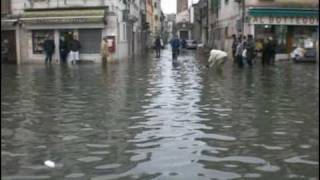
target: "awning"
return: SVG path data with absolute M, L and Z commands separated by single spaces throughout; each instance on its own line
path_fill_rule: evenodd
M 105 10 L 55 10 L 57 11 L 52 10 L 49 10 L 45 11 L 28 11 L 24 13 L 20 19 L 21 20 L 23 24 L 31 25 L 60 24 L 106 24 L 106 21 Z
M 318 9 L 288 8 L 250 8 L 249 11 L 249 15 L 248 19 L 250 24 L 261 25 L 290 25 L 311 26 L 318 26 L 319 24 L 319 18 Z
M 295 8 L 250 8 L 249 11 L 249 15 L 254 16 L 266 16 L 283 17 L 318 17 L 319 15 L 319 9 L 313 9 Z
M 1 29 L 14 28 L 14 27 L 18 20 L 16 19 L 1 19 Z

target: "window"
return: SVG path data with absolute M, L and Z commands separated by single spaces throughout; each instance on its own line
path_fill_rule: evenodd
M 126 41 L 127 39 L 127 32 L 126 23 L 122 23 L 121 26 L 120 30 L 121 32 L 121 39 L 120 37 L 121 41 Z
M 47 37 L 48 36 L 54 37 L 53 36 L 53 31 L 49 30 L 38 30 L 40 31 L 36 30 L 38 31 L 32 31 L 32 37 L 33 53 L 36 54 L 42 54 L 43 52 L 43 44 Z
M 91 54 L 99 53 L 100 51 L 100 44 L 102 35 L 101 35 L 102 33 L 100 29 L 82 29 L 80 30 L 79 31 L 79 39 L 81 46 L 80 53 Z
M 225 30 L 224 34 L 225 38 L 228 38 L 229 36 L 228 29 L 228 25 L 226 28 L 225 26 Z
M 1 0 L 1 15 L 4 15 L 12 13 L 11 12 L 11 0 Z

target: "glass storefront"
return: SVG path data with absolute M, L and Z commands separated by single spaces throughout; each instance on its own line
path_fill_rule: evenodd
M 32 31 L 32 42 L 33 50 L 33 54 L 42 54 L 44 53 L 43 46 L 44 41 L 46 40 L 48 36 L 54 37 L 53 36 L 53 32 L 55 31 L 51 30 L 36 30 Z
M 258 39 L 265 39 L 269 37 L 272 37 L 275 41 L 277 45 L 276 48 L 276 52 L 280 54 L 283 54 L 290 53 L 293 49 L 299 45 L 304 47 L 305 48 L 314 48 L 314 41 L 316 41 L 316 32 L 317 34 L 316 26 L 303 26 L 283 25 L 255 25 L 255 38 Z

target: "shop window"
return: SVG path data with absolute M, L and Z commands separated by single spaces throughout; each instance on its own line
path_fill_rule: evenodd
M 44 41 L 46 40 L 48 36 L 54 37 L 53 36 L 53 31 L 47 30 L 38 30 L 40 31 L 36 30 L 38 31 L 32 31 L 32 37 L 33 53 L 36 54 L 42 54 L 44 53 L 43 46 Z
M 81 44 L 81 46 L 80 53 L 89 54 L 93 54 L 100 53 L 100 46 L 102 38 L 102 33 L 100 29 L 82 29 L 78 31 L 79 33 L 79 40 Z

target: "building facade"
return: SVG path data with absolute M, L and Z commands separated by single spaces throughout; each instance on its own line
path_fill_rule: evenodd
M 231 54 L 232 35 L 247 35 L 252 34 L 257 39 L 264 39 L 270 37 L 276 40 L 277 45 L 276 50 L 277 54 L 276 59 L 288 59 L 289 54 L 298 44 L 310 44 L 315 45 L 314 41 L 316 40 L 317 28 L 319 24 L 318 10 L 318 0 L 312 0 L 301 1 L 293 0 L 274 0 L 270 1 L 256 0 L 237 1 L 225 0 L 217 1 L 213 0 L 209 0 L 209 39 L 208 46 L 214 48 L 221 49 L 227 51 Z
M 177 0 L 177 11 L 176 20 L 177 36 L 181 39 L 187 40 L 192 39 L 192 28 L 193 28 L 190 17 L 190 9 L 188 9 L 188 0 Z
M 177 14 L 178 14 L 184 11 L 188 10 L 188 0 L 177 0 Z
M 117 0 L 54 0 L 50 1 L 44 0 L 12 0 L 8 1 L 11 11 L 11 15 L 2 16 L 1 20 L 2 34 L 6 33 L 8 38 L 12 36 L 9 30 L 14 31 L 16 40 L 17 53 L 16 58 L 17 63 L 26 63 L 43 62 L 44 56 L 42 44 L 48 35 L 52 36 L 55 42 L 56 47 L 54 55 L 54 60 L 58 62 L 61 60 L 59 51 L 62 40 L 68 41 L 72 36 L 76 36 L 79 40 L 81 44 L 80 57 L 81 60 L 88 60 L 96 62 L 101 62 L 100 51 L 100 45 L 103 38 L 107 35 L 110 49 L 112 53 L 112 60 L 120 60 L 125 59 L 142 52 L 141 42 L 146 39 L 145 31 L 146 27 L 145 16 L 144 1 L 137 0 L 133 1 Z

